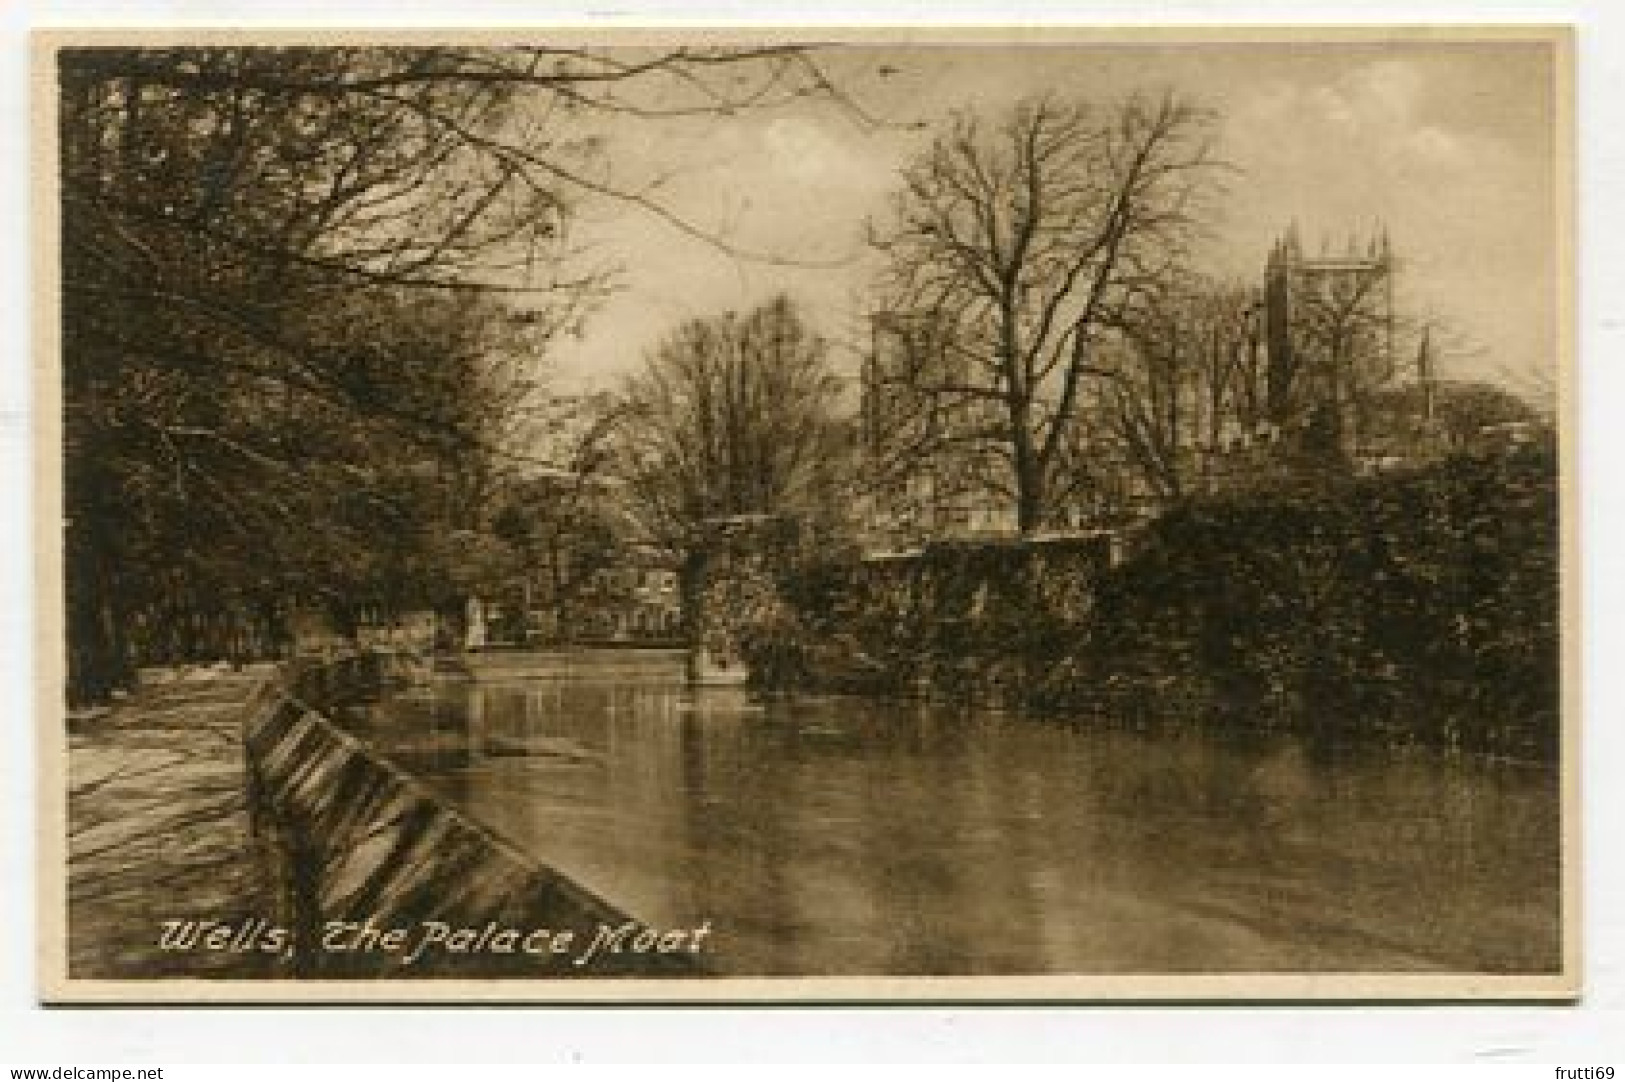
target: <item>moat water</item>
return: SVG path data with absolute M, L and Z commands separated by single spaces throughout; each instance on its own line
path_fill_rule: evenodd
M 732 975 L 1072 974 L 1309 971 L 1543 972 L 1559 967 L 1559 798 L 1555 769 L 1430 750 L 1190 728 L 1150 732 L 961 710 L 942 705 L 822 696 L 762 701 L 740 688 L 690 688 L 676 653 L 609 650 L 480 656 L 471 679 L 444 679 L 397 697 L 353 722 L 363 736 L 485 826 L 647 923 L 673 927 L 712 924 L 711 962 Z

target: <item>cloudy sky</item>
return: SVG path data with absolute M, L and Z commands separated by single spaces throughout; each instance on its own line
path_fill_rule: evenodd
M 1449 375 L 1496 378 L 1551 366 L 1555 331 L 1554 59 L 1549 44 L 1527 43 L 1275 44 L 842 47 L 822 56 L 823 67 L 877 125 L 831 103 L 699 121 L 625 121 L 606 131 L 617 183 L 639 185 L 659 176 L 662 203 L 736 247 L 825 265 L 803 270 L 734 257 L 644 213 L 616 204 L 589 204 L 580 235 L 623 266 L 620 292 L 553 358 L 567 384 L 606 384 L 633 365 L 679 320 L 750 306 L 780 288 L 803 300 L 824 334 L 851 342 L 873 264 L 862 243 L 864 220 L 884 214 L 900 168 L 929 140 L 929 126 L 958 108 L 997 111 L 1039 90 L 1100 101 L 1171 87 L 1214 109 L 1222 117 L 1220 155 L 1236 167 L 1202 258 L 1211 271 L 1256 277 L 1272 240 L 1294 220 L 1312 252 L 1325 237 L 1336 251 L 1385 224 L 1403 264 L 1399 292 L 1410 314 L 1435 321 L 1451 344 Z

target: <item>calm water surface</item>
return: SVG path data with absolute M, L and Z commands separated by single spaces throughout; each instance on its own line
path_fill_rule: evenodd
M 676 927 L 712 921 L 715 965 L 733 974 L 1003 974 L 1317 970 L 1549 971 L 1558 968 L 1558 806 L 1555 770 L 1426 751 L 1312 743 L 1300 738 L 1118 729 L 958 711 L 948 707 L 833 697 L 759 702 L 741 689 L 686 687 L 676 654 L 604 651 L 548 655 L 491 655 L 476 659 L 474 680 L 447 680 L 398 698 L 357 723 L 379 747 L 490 828 L 648 923 Z

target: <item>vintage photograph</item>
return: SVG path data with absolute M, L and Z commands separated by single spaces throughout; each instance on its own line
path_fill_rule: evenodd
M 1562 27 L 746 32 L 62 32 L 36 37 L 41 603 L 41 981 L 49 1000 L 605 1000 L 1558 999 L 1579 992 L 1571 353 L 1571 37 Z

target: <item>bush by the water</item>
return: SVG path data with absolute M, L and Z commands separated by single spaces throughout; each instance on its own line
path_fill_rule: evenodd
M 1559 552 L 1556 451 L 1548 444 L 1501 453 L 1454 457 L 1414 471 L 1361 479 L 1320 477 L 1291 486 L 1186 502 L 1149 524 L 1124 562 L 1109 568 L 1102 541 L 938 545 L 913 558 L 801 564 L 780 583 L 787 605 L 774 624 L 745 635 L 748 650 L 767 684 L 890 694 L 928 693 L 967 702 L 1119 717 L 1216 719 L 1235 724 L 1376 732 L 1395 738 L 1536 755 L 1555 754 L 1559 709 Z

